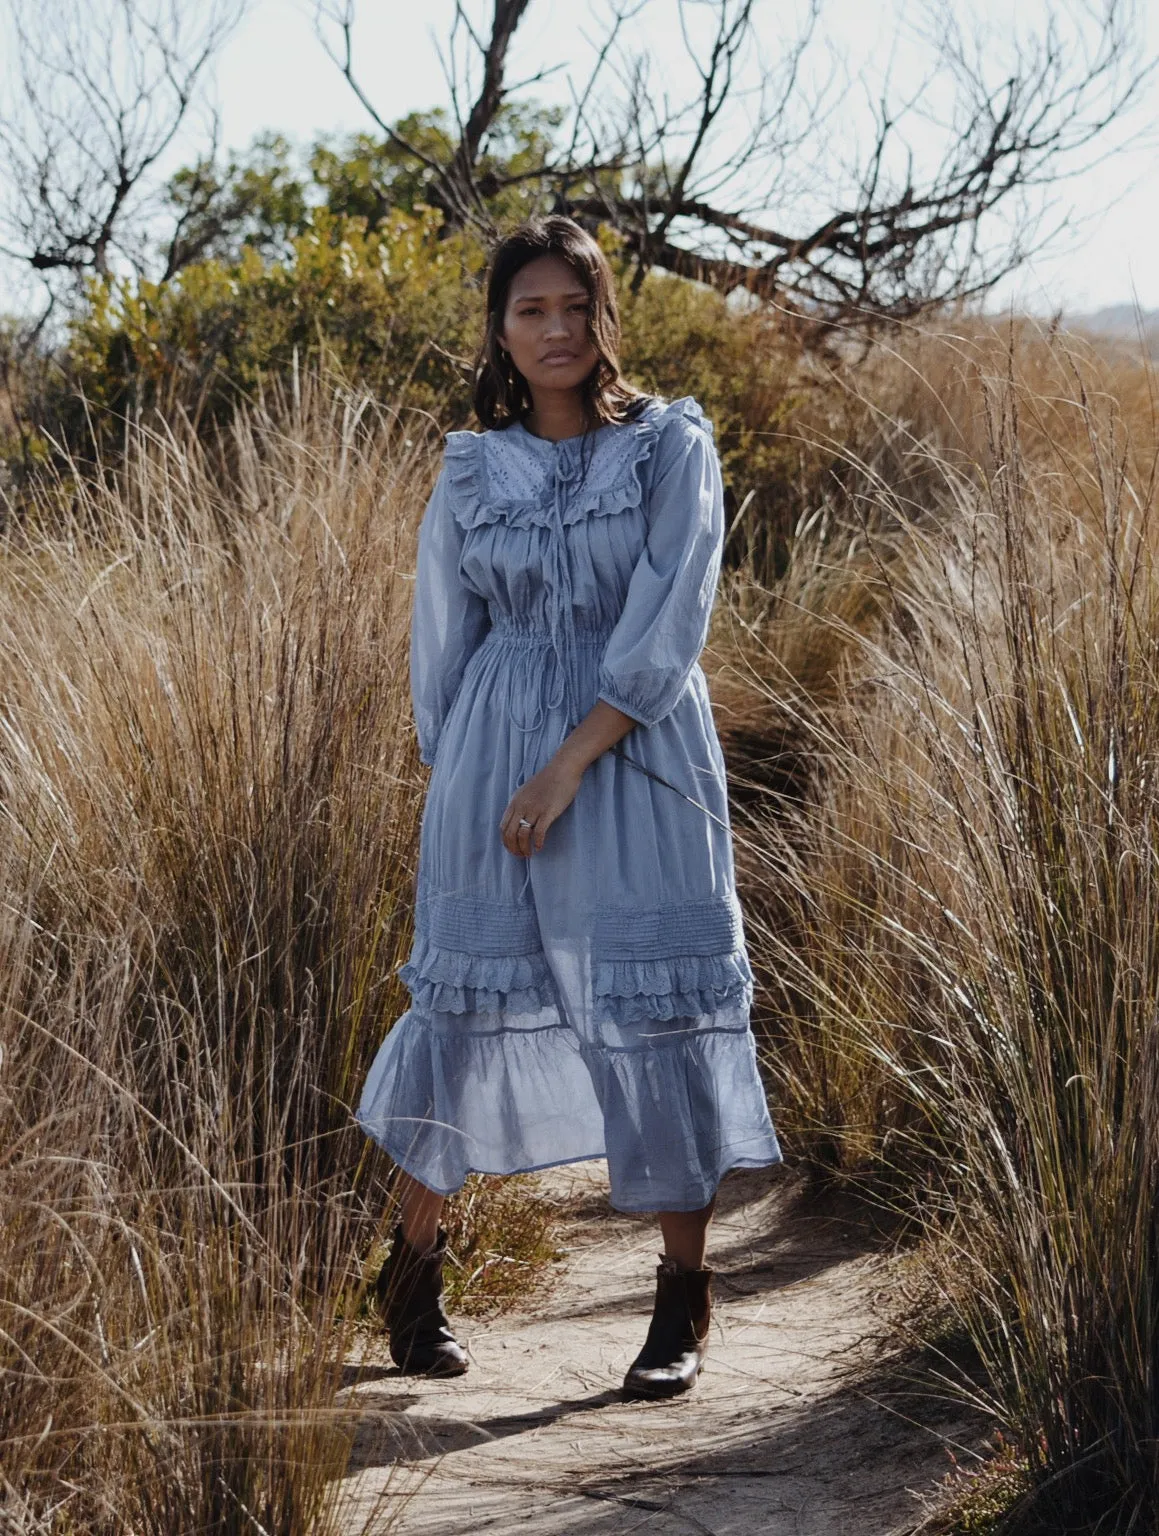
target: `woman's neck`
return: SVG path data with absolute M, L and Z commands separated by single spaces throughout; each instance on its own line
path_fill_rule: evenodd
M 582 398 L 578 390 L 532 390 L 533 407 L 524 421 L 525 428 L 536 436 L 552 441 L 556 441 L 581 435 L 587 426 Z

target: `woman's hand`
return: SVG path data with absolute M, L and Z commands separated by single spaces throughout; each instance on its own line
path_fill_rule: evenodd
M 503 843 L 510 853 L 526 856 L 543 848 L 547 830 L 575 798 L 584 769 L 574 759 L 556 756 L 514 792 L 499 825 Z M 520 817 L 533 825 L 520 825 Z
M 619 740 L 639 722 L 600 697 L 580 723 L 573 728 L 546 765 L 513 794 L 500 823 L 503 844 L 511 853 L 525 856 L 542 849 L 547 830 L 574 799 L 585 770 L 602 752 Z M 522 817 L 532 826 L 519 825 Z

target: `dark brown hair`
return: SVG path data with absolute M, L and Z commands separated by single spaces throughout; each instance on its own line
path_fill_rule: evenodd
M 589 295 L 588 334 L 598 358 L 581 387 L 586 429 L 633 419 L 650 397 L 622 378 L 618 356 L 621 334 L 613 274 L 600 245 L 579 224 L 562 214 L 532 217 L 503 238 L 491 255 L 486 292 L 486 330 L 475 364 L 474 409 L 483 428 L 502 428 L 526 418 L 533 403 L 528 383 L 507 352 L 500 348 L 496 334 L 502 329 L 510 286 L 515 276 L 528 263 L 544 255 L 559 255 L 575 272 Z

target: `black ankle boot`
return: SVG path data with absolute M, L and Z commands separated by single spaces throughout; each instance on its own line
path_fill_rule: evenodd
M 711 1269 L 684 1270 L 673 1260 L 662 1255 L 658 1268 L 654 1311 L 643 1348 L 627 1372 L 623 1385 L 624 1395 L 630 1398 L 668 1398 L 688 1390 L 695 1383 L 706 1353 L 711 1312 Z
M 468 1369 L 467 1356 L 452 1334 L 445 1312 L 442 1271 L 448 1233 L 440 1227 L 435 1247 L 427 1253 L 417 1253 L 404 1238 L 401 1223 L 395 1227 L 390 1254 L 383 1265 L 374 1287 L 377 1312 L 388 1330 L 391 1357 L 403 1373 L 442 1376 L 460 1375 Z

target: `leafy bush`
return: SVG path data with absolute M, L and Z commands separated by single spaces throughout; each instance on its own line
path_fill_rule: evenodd
M 249 247 L 233 263 L 213 259 L 190 265 L 169 283 L 93 283 L 88 308 L 72 327 L 66 394 L 83 397 L 111 433 L 119 417 L 180 408 L 200 427 L 225 421 L 241 399 L 258 397 L 268 379 L 317 362 L 389 399 L 403 394 L 409 404 L 445 419 L 454 411 L 462 369 L 456 358 L 470 348 L 475 286 L 483 255 L 463 238 L 436 239 L 437 214 L 394 212 L 373 232 L 360 220 L 316 210 L 284 261 L 269 261 Z M 61 411 L 76 435 L 80 424 L 75 407 Z
M 748 514 L 729 551 L 733 558 L 747 557 L 771 578 L 782 573 L 787 559 L 788 538 L 802 505 L 802 482 L 817 472 L 816 455 L 807 455 L 811 466 L 803 475 L 802 448 L 792 431 L 793 417 L 816 391 L 803 364 L 801 352 L 774 312 L 764 307 L 740 309 L 716 291 L 678 277 L 654 272 L 633 292 L 622 264 L 620 286 L 626 371 L 639 386 L 668 397 L 693 394 L 715 425 L 729 501 L 730 524 L 743 505 Z
M 66 352 L 25 405 L 25 415 L 81 463 L 116 462 L 126 419 L 186 416 L 201 434 L 215 435 L 241 402 L 259 400 L 272 383 L 319 364 L 361 388 L 432 416 L 443 429 L 472 425 L 470 371 L 479 336 L 485 249 L 469 235 L 444 236 L 439 214 L 420 205 L 415 212 L 393 211 L 371 228 L 367 219 L 315 207 L 281 258 L 262 253 L 260 242 L 244 245 L 231 260 L 215 256 L 190 264 L 168 282 L 93 281 L 86 308 L 72 323 Z M 748 557 L 771 576 L 785 568 L 789 534 L 832 454 L 806 454 L 793 432 L 794 413 L 825 390 L 803 368 L 799 350 L 768 311 L 739 311 L 710 289 L 663 274 L 650 275 L 635 293 L 613 238 L 605 233 L 604 243 L 621 279 L 625 371 L 643 388 L 669 396 L 694 393 L 715 424 L 728 488 L 730 524 L 741 513 L 730 543 L 730 558 Z M 10 433 L 7 454 L 11 470 L 34 470 L 43 455 L 44 436 Z M 29 459 L 30 437 L 42 444 L 39 459 Z

